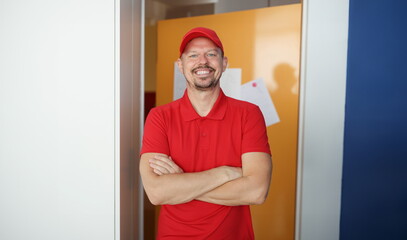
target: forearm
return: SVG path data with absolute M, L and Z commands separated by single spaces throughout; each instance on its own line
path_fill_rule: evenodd
M 239 178 L 224 184 L 210 191 L 203 194 L 196 199 L 199 200 L 216 204 L 233 206 L 236 205 L 251 205 L 262 204 L 266 199 L 270 185 L 272 168 L 272 164 L 270 156 L 264 153 L 248 153 L 243 155 L 243 176 Z
M 225 172 L 220 168 L 216 168 L 207 171 L 194 173 L 185 173 L 171 174 L 159 176 L 158 175 L 154 177 L 154 183 L 147 188 L 146 190 L 152 203 L 156 205 L 171 204 L 178 204 L 188 202 L 207 192 L 216 188 L 230 180 Z
M 198 200 L 221 205 L 233 206 L 242 205 L 253 205 L 262 204 L 265 200 L 267 196 L 268 190 L 268 184 L 259 185 L 253 182 L 255 181 L 250 177 L 242 177 L 226 183 L 210 191 L 203 194 L 195 199 Z
M 142 156 L 140 163 L 140 172 L 146 192 L 150 200 L 154 205 L 173 204 L 178 204 L 188 202 L 195 199 L 199 196 L 241 176 L 241 170 L 239 174 L 234 168 L 224 166 L 215 168 L 205 171 L 193 173 L 182 173 L 166 174 L 160 175 L 155 173 L 153 168 L 150 167 L 151 163 L 151 158 L 155 154 L 147 154 Z

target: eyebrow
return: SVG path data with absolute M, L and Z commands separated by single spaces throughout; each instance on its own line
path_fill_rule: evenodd
M 191 53 L 196 53 L 199 51 L 195 50 L 191 49 L 193 50 L 191 50 L 184 52 L 188 54 Z M 218 52 L 218 48 L 212 48 L 214 49 L 210 49 L 207 51 L 205 52 L 209 52 L 213 51 Z

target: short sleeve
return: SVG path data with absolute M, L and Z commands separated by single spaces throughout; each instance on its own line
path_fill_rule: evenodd
M 170 151 L 169 150 L 169 146 L 165 122 L 163 114 L 156 108 L 153 108 L 148 115 L 145 124 L 141 150 L 140 155 L 149 152 L 161 153 L 169 155 Z
M 270 148 L 269 146 L 266 127 L 265 122 L 263 115 L 258 106 L 254 106 L 256 107 L 250 109 L 247 113 L 246 118 L 244 122 L 243 128 L 242 145 L 242 153 L 253 152 L 263 152 L 271 154 Z

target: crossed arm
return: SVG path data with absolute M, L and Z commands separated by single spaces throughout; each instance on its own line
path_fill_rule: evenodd
M 234 205 L 245 205 L 260 204 L 264 202 L 267 196 L 271 178 L 272 164 L 270 155 L 266 153 L 256 152 L 242 154 L 242 168 L 226 166 L 222 166 L 205 171 L 192 173 L 184 173 L 182 169 L 172 161 L 171 157 L 158 153 L 146 153 L 141 156 L 140 165 L 140 172 L 146 193 L 150 200 L 155 205 L 170 204 L 178 204 L 188 202 L 194 199 L 217 204 L 233 206 Z

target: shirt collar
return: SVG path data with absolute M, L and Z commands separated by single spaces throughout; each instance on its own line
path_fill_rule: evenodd
M 225 114 L 227 107 L 227 100 L 225 95 L 221 89 L 218 97 L 214 105 L 209 113 L 205 118 L 215 120 L 222 120 Z M 181 97 L 180 105 L 180 109 L 182 117 L 184 121 L 189 121 L 201 118 L 204 118 L 200 116 L 199 116 L 193 107 L 192 104 L 189 99 L 187 92 L 187 90 L 186 89 L 182 98 Z

